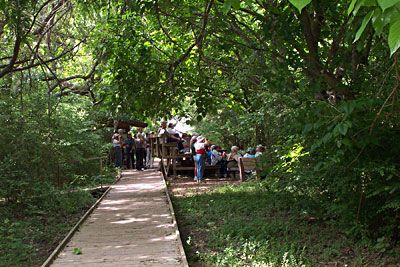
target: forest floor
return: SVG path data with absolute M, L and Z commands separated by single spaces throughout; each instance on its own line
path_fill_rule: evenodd
M 31 202 L 30 206 L 13 205 L 8 204 L 0 205 L 0 212 L 2 220 L 0 222 L 0 267 L 23 266 L 41 266 L 42 264 L 53 251 L 70 230 L 103 193 L 108 188 L 104 185 L 102 188 L 94 189 L 89 191 L 85 190 L 74 190 L 69 192 L 53 191 L 49 191 Z
M 268 192 L 262 183 L 254 182 L 241 183 L 236 180 L 211 178 L 200 184 L 195 183 L 191 177 L 181 176 L 175 179 L 168 179 L 168 184 L 184 246 L 190 266 L 290 266 L 400 266 L 400 250 L 392 247 L 384 240 L 376 242 L 365 240 L 355 240 L 331 219 L 316 215 L 312 202 L 308 200 L 299 200 L 292 196 L 275 192 Z

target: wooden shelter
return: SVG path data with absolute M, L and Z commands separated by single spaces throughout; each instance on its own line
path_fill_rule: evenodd
M 127 131 L 129 131 L 132 126 L 135 127 L 140 127 L 145 128 L 149 125 L 148 124 L 142 121 L 130 119 L 129 120 L 117 119 L 107 118 L 109 119 L 104 119 L 100 121 L 99 126 L 99 128 L 106 127 L 114 128 L 114 131 L 118 129 L 123 129 Z

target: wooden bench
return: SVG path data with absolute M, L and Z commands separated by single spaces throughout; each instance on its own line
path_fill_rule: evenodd
M 211 175 L 211 174 L 215 176 L 219 176 L 220 174 L 220 168 L 222 168 L 218 165 L 205 165 L 204 169 L 205 173 L 205 175 Z M 182 166 L 176 165 L 176 167 L 175 167 L 177 171 L 194 171 L 194 164 L 189 165 L 191 166 Z
M 255 171 L 257 180 L 260 180 L 260 173 L 261 171 L 258 166 L 257 158 L 248 158 L 240 157 L 239 160 L 239 168 L 240 180 L 241 182 L 245 181 L 246 173 L 246 171 Z
M 237 166 L 235 167 L 227 168 L 226 173 L 227 171 L 227 176 L 232 178 L 235 179 L 236 179 L 236 173 L 239 173 L 239 167 Z

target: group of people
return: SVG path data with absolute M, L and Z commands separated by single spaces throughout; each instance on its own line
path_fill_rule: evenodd
M 128 132 L 125 138 L 124 131 L 121 129 L 113 134 L 112 138 L 113 154 L 115 167 L 130 169 L 136 168 L 137 170 L 141 171 L 149 167 L 150 167 L 152 160 L 150 150 L 150 145 L 148 139 L 154 133 L 145 134 L 142 127 L 137 128 L 137 132 L 134 136 L 132 132 Z
M 248 149 L 244 155 L 240 151 L 238 146 L 232 146 L 229 154 L 222 150 L 220 146 L 214 145 L 202 136 L 193 136 L 191 139 L 191 151 L 195 165 L 194 176 L 194 180 L 199 183 L 204 182 L 204 171 L 206 165 L 216 166 L 220 166 L 220 177 L 227 177 L 227 171 L 230 169 L 238 166 L 239 160 L 240 157 L 255 158 L 261 155 L 265 151 L 265 147 L 259 144 L 256 149 L 252 148 Z
M 142 127 L 137 128 L 137 133 L 133 135 L 133 133 L 129 131 L 125 139 L 123 130 L 115 133 L 112 137 L 113 151 L 115 166 L 120 167 L 124 166 L 128 169 L 135 168 L 139 171 L 151 167 L 153 160 L 151 156 L 150 138 L 157 136 L 161 143 L 176 143 L 176 148 L 180 154 L 190 155 L 194 162 L 194 178 L 196 182 L 200 183 L 204 181 L 204 171 L 206 165 L 215 166 L 220 166 L 220 177 L 227 177 L 227 170 L 238 166 L 239 157 L 255 158 L 261 155 L 265 150 L 264 146 L 259 145 L 255 148 L 249 148 L 245 154 L 236 146 L 232 146 L 229 154 L 219 146 L 214 144 L 202 136 L 194 135 L 192 136 L 188 134 L 179 132 L 175 128 L 176 124 L 166 121 L 162 121 L 157 133 L 152 132 L 145 134 Z

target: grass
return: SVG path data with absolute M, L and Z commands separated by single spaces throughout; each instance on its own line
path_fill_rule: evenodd
M 10 203 L 0 202 L 0 267 L 24 266 L 39 266 L 44 262 L 54 249 L 81 217 L 94 203 L 101 194 L 92 193 L 87 190 L 81 190 L 77 189 L 66 191 L 59 190 L 49 185 L 47 184 L 35 185 L 36 193 L 22 203 Z M 114 178 L 111 175 L 109 178 L 101 180 L 102 184 L 112 182 Z
M 324 217 L 317 203 L 305 197 L 300 198 L 288 193 L 269 192 L 258 182 L 249 182 L 238 185 L 227 185 L 193 194 L 183 194 L 173 197 L 173 201 L 184 244 L 191 266 L 339 266 L 397 266 L 400 262 L 399 256 L 392 257 L 388 254 L 383 254 L 372 245 L 349 238 L 338 227 L 334 221 L 319 219 Z
M 96 199 L 91 196 L 89 192 L 78 191 L 68 194 L 68 196 L 62 196 L 62 204 L 55 197 L 47 201 L 53 201 L 53 208 L 41 209 L 31 206 L 26 206 L 22 211 L 19 207 L 1 206 L 0 209 L 2 216 L 0 223 L 0 266 L 40 266 L 47 257 L 84 213 L 95 201 Z

